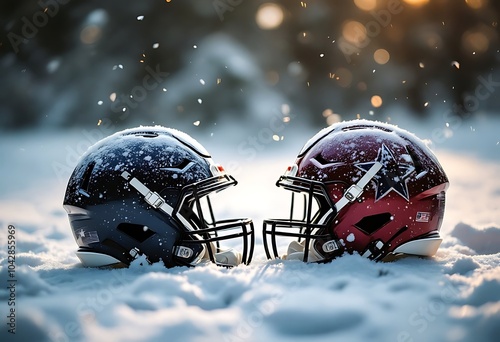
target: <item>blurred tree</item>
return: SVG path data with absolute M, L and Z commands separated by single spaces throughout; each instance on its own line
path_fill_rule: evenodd
M 216 122 L 231 116 L 234 120 L 259 120 L 275 111 L 300 113 L 301 120 L 320 126 L 335 112 L 350 118 L 359 113 L 362 117 L 386 118 L 386 110 L 395 106 L 424 117 L 438 113 L 441 107 L 450 108 L 458 115 L 466 116 L 480 108 L 493 112 L 500 98 L 494 94 L 500 80 L 497 64 L 500 60 L 498 23 L 500 2 L 491 0 L 350 0 L 271 1 L 225 0 L 201 1 L 189 0 L 108 1 L 56 0 L 22 1 L 6 0 L 0 4 L 0 123 L 1 127 L 94 125 L 103 118 L 125 125 L 135 122 L 160 123 L 171 120 L 197 120 L 202 114 L 205 121 Z M 203 79 L 203 70 L 212 69 L 211 79 Z M 198 81 L 212 86 L 201 89 Z M 217 55 L 218 44 L 225 51 Z M 216 45 L 211 50 L 206 44 Z

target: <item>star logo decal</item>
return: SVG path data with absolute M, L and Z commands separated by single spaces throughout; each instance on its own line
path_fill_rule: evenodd
M 392 191 L 393 191 L 409 201 L 409 195 L 407 185 L 408 177 L 414 172 L 415 168 L 413 165 L 398 162 L 395 158 L 393 152 L 384 144 L 381 145 L 383 146 L 379 149 L 376 161 L 355 164 L 355 166 L 365 172 L 366 172 L 377 162 L 381 163 L 382 167 L 378 173 L 372 179 L 376 185 L 376 194 L 375 201 L 380 200 Z

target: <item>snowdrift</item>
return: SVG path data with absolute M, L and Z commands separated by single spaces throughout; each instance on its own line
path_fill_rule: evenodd
M 495 341 L 500 335 L 500 191 L 499 173 L 500 167 L 493 154 L 490 160 L 447 149 L 438 149 L 437 154 L 449 176 L 451 184 L 443 229 L 444 241 L 436 256 L 429 259 L 409 257 L 386 263 L 376 263 L 355 255 L 346 256 L 328 264 L 307 264 L 297 261 L 265 261 L 261 237 L 258 229 L 254 260 L 251 265 L 226 269 L 209 264 L 194 268 L 165 269 L 162 265 L 149 265 L 139 258 L 127 269 L 84 269 L 74 254 L 76 247 L 61 205 L 66 181 L 54 172 L 53 161 L 64 162 L 68 146 L 78 146 L 74 132 L 62 134 L 40 133 L 29 139 L 21 135 L 1 137 L 0 151 L 5 160 L 0 170 L 5 177 L 0 196 L 0 220 L 2 248 L 0 252 L 0 295 L 2 322 L 0 340 L 5 341 L 288 341 Z M 268 210 L 285 210 L 289 198 L 273 185 L 294 154 L 269 148 L 259 156 L 259 178 L 256 182 L 254 159 L 244 160 L 233 170 L 240 183 L 230 194 L 220 196 L 228 217 L 242 214 L 252 217 L 258 228 L 264 218 L 275 215 Z M 15 292 L 8 288 L 10 279 L 7 244 L 8 230 L 14 230 L 16 245 Z M 9 331 L 11 308 L 15 309 L 15 335 Z M 222 163 L 234 160 L 230 150 L 220 156 Z M 7 305 L 14 300 L 15 307 Z

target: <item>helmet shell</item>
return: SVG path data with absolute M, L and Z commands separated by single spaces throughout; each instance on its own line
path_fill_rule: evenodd
M 309 261 L 308 256 L 312 254 L 315 261 L 329 261 L 345 252 L 352 253 L 356 252 L 376 260 L 380 260 L 391 253 L 403 253 L 425 255 L 433 254 L 440 242 L 439 232 L 444 213 L 445 195 L 449 183 L 446 174 L 431 150 L 415 135 L 393 125 L 367 120 L 352 120 L 333 125 L 320 131 L 306 143 L 299 153 L 293 166 L 278 180 L 277 185 L 296 192 L 302 192 L 309 198 L 303 214 L 304 219 L 270 219 L 264 221 L 264 246 L 268 257 L 277 256 L 277 236 L 294 236 L 303 241 L 299 246 L 295 241 L 290 244 L 289 251 L 304 256 L 304 261 Z M 314 213 L 310 198 L 314 198 L 319 208 Z M 299 229 L 299 233 L 289 233 L 294 229 Z M 274 254 L 269 251 L 269 245 L 273 250 Z M 271 237 L 271 244 L 266 242 Z
M 448 186 L 448 180 L 444 171 L 432 152 L 419 138 L 409 132 L 391 125 L 376 122 L 359 120 L 335 125 L 329 129 L 327 134 L 303 151 L 296 161 L 299 177 L 324 182 L 333 203 L 338 202 L 349 187 L 359 181 L 374 161 L 379 160 L 383 166 L 364 191 L 360 199 L 342 209 L 330 226 L 331 231 L 343 244 L 348 252 L 363 252 L 369 244 L 377 240 L 390 241 L 389 252 L 405 242 L 439 231 L 444 211 L 444 194 Z
M 194 228 L 206 228 L 206 222 L 193 211 L 194 202 L 199 200 L 196 193 L 196 184 L 215 184 L 218 191 L 230 185 L 235 185 L 237 181 L 226 182 L 229 177 L 221 176 L 207 151 L 196 141 L 184 133 L 173 129 L 155 126 L 129 129 L 114 134 L 95 144 L 82 156 L 68 182 L 63 204 L 68 214 L 71 227 L 80 252 L 89 252 L 110 256 L 126 266 L 139 254 L 145 253 L 149 262 L 162 261 L 168 267 L 179 265 L 188 265 L 207 251 L 202 244 L 189 244 L 192 254 L 182 259 L 174 255 L 176 246 L 189 240 L 199 240 L 196 234 L 187 234 L 186 222 L 191 223 L 191 233 Z M 150 205 L 140 193 L 122 176 L 125 171 L 138 180 L 152 192 L 156 193 L 179 215 L 170 215 Z M 209 191 L 198 196 L 206 196 Z

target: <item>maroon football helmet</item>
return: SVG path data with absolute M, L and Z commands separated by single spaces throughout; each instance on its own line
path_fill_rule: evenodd
M 446 175 L 435 156 L 425 144 L 414 135 L 393 125 L 365 120 L 355 120 L 335 124 L 322 130 L 307 142 L 300 152 L 295 162 L 277 182 L 277 186 L 292 191 L 292 199 L 290 217 L 286 219 L 264 219 L 263 236 L 267 258 L 299 259 L 308 262 L 327 262 L 345 253 L 357 253 L 374 260 L 381 260 L 390 255 L 404 254 L 426 256 L 434 255 L 442 240 L 439 234 L 445 208 L 445 193 L 449 183 Z M 288 250 L 280 256 L 279 249 L 287 238 L 292 240 L 288 245 Z M 297 206 L 302 207 L 297 218 Z

